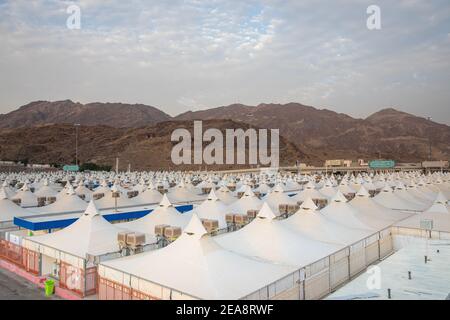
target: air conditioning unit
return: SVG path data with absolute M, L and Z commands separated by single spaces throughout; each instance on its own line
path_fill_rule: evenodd
M 345 197 L 348 201 L 352 200 L 355 196 L 355 193 L 348 193 L 344 195 Z
M 238 199 L 242 198 L 243 194 L 244 196 L 244 192 L 240 191 L 242 192 L 238 192 L 237 194 L 237 198 L 240 198 Z
M 288 211 L 288 205 L 286 204 L 279 204 L 279 210 L 280 214 L 286 214 Z
M 207 219 L 203 219 L 201 220 L 203 225 L 209 234 L 210 233 L 216 231 L 219 229 L 219 224 L 217 220 Z
M 139 246 L 141 246 L 145 244 L 145 235 L 141 233 L 130 233 L 126 234 L 126 242 L 130 247 L 135 248 Z
M 56 203 L 56 197 L 47 197 L 47 202 L 50 204 L 54 203 L 55 201 Z
M 96 200 L 98 200 L 104 197 L 104 193 L 97 193 L 93 195 L 93 199 Z
M 119 232 L 117 236 L 117 238 L 120 248 L 123 248 L 127 246 L 127 235 L 132 233 L 130 232 Z
M 298 211 L 300 207 L 298 204 L 290 204 L 292 205 L 288 205 L 287 208 L 287 212 L 290 213 L 294 213 Z
M 314 201 L 315 203 L 319 208 L 320 209 L 324 208 L 328 203 L 329 202 L 325 199 L 313 199 L 313 203 Z
M 255 191 L 254 193 L 256 197 L 260 198 L 261 194 L 259 191 Z
M 12 202 L 20 206 L 21 204 L 21 199 L 13 199 Z
M 117 192 L 112 192 L 112 198 L 119 198 L 120 196 L 120 192 L 115 191 Z
M 225 217 L 226 223 L 229 224 L 233 224 L 235 220 L 234 219 L 235 214 L 226 214 Z
M 234 192 L 236 190 L 236 186 L 227 186 L 228 189 L 232 192 Z
M 256 218 L 257 214 L 258 216 L 258 211 L 256 210 L 248 210 L 247 213 L 248 218 L 251 220 L 255 218 Z
M 164 235 L 164 231 L 167 227 L 171 227 L 170 226 L 165 224 L 160 224 L 162 225 L 156 225 L 155 228 L 155 235 L 158 236 L 163 237 Z
M 84 194 L 79 194 L 78 196 L 83 200 L 87 199 L 86 198 L 86 195 Z
M 168 240 L 172 241 L 179 237 L 181 235 L 182 231 L 180 227 L 171 226 L 164 229 L 164 235 Z
M 247 223 L 248 222 L 248 218 L 247 215 L 236 214 L 234 217 L 234 220 L 237 225 L 243 225 Z
M 202 187 L 202 192 L 205 194 L 209 194 L 212 188 L 210 187 L 204 187 L 203 189 Z

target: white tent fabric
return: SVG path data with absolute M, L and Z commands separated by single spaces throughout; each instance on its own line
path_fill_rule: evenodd
M 277 215 L 280 215 L 279 209 L 279 205 L 283 204 L 284 205 L 295 205 L 298 203 L 290 197 L 285 193 L 284 194 L 283 190 L 279 184 L 277 184 L 270 193 L 263 197 L 262 201 L 266 202 Z
M 154 184 L 150 184 L 144 191 L 139 193 L 136 197 L 132 198 L 136 203 L 141 204 L 151 204 L 158 203 L 162 200 L 163 196 L 153 185 Z
M 360 215 L 358 211 L 348 204 L 348 201 L 339 189 L 336 194 L 328 205 L 320 211 L 325 217 L 335 222 L 343 225 L 347 227 L 368 230 L 375 230 L 367 224 L 362 221 L 359 217 Z
M 223 247 L 235 252 L 252 257 L 257 257 L 269 261 L 281 264 L 285 264 L 299 267 L 304 266 L 325 257 L 330 254 L 339 250 L 343 246 L 316 241 L 305 237 L 298 233 L 294 232 L 275 219 L 275 215 L 268 204 L 266 202 L 254 220 L 244 227 L 234 232 L 217 236 L 216 241 Z
M 75 192 L 71 186 L 65 195 L 61 195 L 55 202 L 46 206 L 40 207 L 30 208 L 29 210 L 36 213 L 55 213 L 78 212 L 82 212 L 87 209 L 88 203 L 80 198 Z
M 117 208 L 131 207 L 140 205 L 132 198 L 128 198 L 127 194 L 125 194 L 119 191 L 116 191 L 113 186 L 103 197 L 97 200 L 95 200 L 96 206 L 100 209 L 111 209 L 115 208 L 116 204 L 116 200 L 117 202 Z M 119 197 L 114 199 L 113 194 L 114 190 L 115 191 L 119 193 Z
M 81 179 L 78 185 L 75 190 L 75 193 L 78 195 L 84 195 L 85 197 L 85 201 L 89 201 L 93 198 L 92 197 L 93 192 L 85 186 L 82 180 Z
M 32 212 L 17 205 L 10 200 L 9 200 L 7 195 L 3 187 L 0 190 L 0 222 L 8 222 L 13 221 L 14 217 L 26 217 L 32 215 Z
M 176 204 L 177 203 L 185 203 L 202 201 L 202 200 L 206 199 L 206 195 L 201 195 L 199 191 L 194 191 L 192 190 L 196 190 L 186 186 L 183 181 L 173 188 L 170 188 L 168 191 L 167 196 L 170 201 L 171 202 Z
M 98 211 L 93 201 L 91 201 L 86 210 L 79 219 L 67 227 L 56 232 L 43 235 L 35 236 L 26 238 L 27 240 L 65 252 L 81 258 L 86 258 L 86 254 L 97 256 L 105 254 L 119 251 L 119 246 L 117 240 L 117 233 L 123 230 L 105 220 Z
M 35 190 L 34 194 L 38 197 L 56 197 L 56 196 L 58 193 L 59 192 L 53 189 L 53 188 L 49 186 L 48 180 L 46 180 L 42 183 L 44 184 L 37 190 Z
M 352 199 L 348 204 L 358 211 L 357 217 L 366 224 L 376 229 L 381 229 L 389 226 L 396 222 L 400 221 L 412 215 L 405 212 L 397 211 L 382 206 L 373 200 L 364 186 L 361 186 L 354 199 Z
M 234 202 L 238 200 L 226 186 L 222 186 L 216 191 L 216 195 L 224 204 L 229 205 Z
M 12 200 L 19 199 L 21 200 L 21 207 L 34 207 L 38 205 L 37 198 L 37 196 L 31 192 L 29 188 L 27 183 L 24 183 L 24 184 L 20 190 L 12 197 Z
M 162 200 L 158 206 L 152 212 L 141 218 L 130 222 L 121 223 L 120 226 L 127 229 L 145 234 L 147 243 L 155 242 L 155 226 L 164 224 L 166 225 L 180 227 L 183 229 L 188 223 L 192 215 L 190 212 L 180 213 L 170 202 L 165 194 Z
M 263 204 L 263 200 L 262 202 L 253 192 L 249 186 L 246 186 L 246 190 L 241 198 L 230 205 L 228 207 L 228 213 L 241 214 L 246 215 L 249 210 L 260 210 Z
M 16 193 L 16 191 L 12 188 L 10 186 L 6 180 L 2 183 L 2 187 L 6 193 L 9 199 L 12 199 Z
M 309 198 L 316 200 L 320 199 L 327 200 L 327 197 L 322 194 L 317 190 L 312 182 L 308 182 L 305 186 L 304 189 L 294 196 L 291 198 L 297 202 L 302 202 Z
M 366 237 L 370 236 L 372 232 L 367 230 L 347 227 L 328 219 L 317 210 L 317 207 L 314 203 L 311 198 L 307 198 L 302 204 L 299 210 L 295 214 L 284 220 L 280 221 L 281 224 L 290 229 L 314 240 L 335 244 L 348 245 L 352 244 Z
M 421 207 L 408 202 L 405 200 L 397 196 L 390 186 L 385 186 L 378 195 L 373 198 L 375 202 L 383 206 L 388 208 L 397 210 L 401 210 L 420 211 Z
M 294 268 L 266 263 L 243 256 L 222 248 L 215 240 L 209 236 L 197 216 L 193 215 L 191 220 L 181 236 L 171 244 L 164 248 L 102 263 L 102 266 L 109 267 L 154 283 L 162 285 L 199 299 L 216 299 L 233 300 L 242 298 L 256 291 L 294 271 Z
M 201 219 L 208 219 L 217 220 L 219 224 L 219 230 L 227 227 L 225 216 L 228 212 L 227 206 L 216 196 L 214 189 L 211 189 L 207 199 L 198 206 L 194 208 L 190 213 L 195 214 Z
M 420 214 L 414 215 L 409 218 L 399 222 L 395 226 L 410 228 L 420 229 L 420 224 L 422 220 L 430 219 L 433 220 L 433 230 L 446 232 L 450 232 L 450 208 L 446 205 L 447 201 L 446 197 L 441 193 L 439 193 L 433 205 L 428 209 Z

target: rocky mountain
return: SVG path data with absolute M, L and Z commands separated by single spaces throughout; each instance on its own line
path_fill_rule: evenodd
M 175 118 L 180 120 L 209 119 L 232 119 L 261 127 L 274 128 L 280 128 L 280 133 L 307 153 L 321 159 L 332 159 L 345 158 L 355 159 L 390 158 L 404 162 L 414 162 L 428 159 L 430 140 L 432 148 L 432 158 L 447 160 L 450 156 L 450 127 L 419 117 L 393 109 L 384 109 L 364 119 L 356 119 L 346 115 L 327 110 L 321 110 L 296 103 L 282 104 L 261 104 L 255 107 L 236 104 L 228 106 L 194 112 L 188 112 L 180 115 Z
M 126 132 L 132 137 L 142 130 L 161 130 L 167 134 L 166 128 L 174 129 L 176 125 L 183 126 L 183 122 L 192 124 L 192 120 L 232 120 L 238 123 L 261 128 L 271 128 L 280 129 L 280 134 L 293 144 L 303 155 L 300 161 L 322 164 L 324 159 L 359 159 L 388 158 L 403 162 L 416 162 L 428 159 L 430 142 L 433 159 L 446 160 L 450 159 L 450 127 L 430 121 L 426 119 L 393 109 L 384 109 L 364 119 L 356 119 L 344 114 L 295 103 L 281 104 L 262 104 L 255 106 L 237 104 L 193 112 L 186 112 L 173 118 L 156 108 L 144 105 L 132 105 L 116 103 L 92 103 L 85 105 L 68 100 L 56 102 L 47 102 L 41 101 L 33 102 L 5 115 L 0 115 L 0 129 L 29 128 L 23 132 L 36 129 L 32 126 L 50 124 L 68 124 L 79 123 L 85 126 L 110 126 L 109 130 L 101 128 L 84 129 L 98 135 L 98 150 L 102 150 L 101 138 L 117 147 L 117 141 L 107 141 L 109 137 L 128 143 Z M 58 130 L 46 128 L 55 132 L 53 138 L 49 132 L 45 137 L 51 141 L 63 133 Z M 39 145 L 44 149 L 48 144 L 42 140 Z M 141 158 L 137 149 L 134 157 Z M 165 128 L 166 121 L 170 121 L 171 125 Z M 159 156 L 158 152 L 148 156 Z M 45 127 L 38 127 L 41 132 Z M 54 142 L 48 142 L 49 147 Z M 147 145 L 153 147 L 153 142 Z M 117 132 L 117 136 L 110 136 Z M 127 147 L 132 149 L 133 144 Z
M 206 169 L 197 165 L 185 165 L 175 166 L 171 160 L 172 147 L 177 143 L 171 141 L 172 132 L 176 129 L 181 128 L 187 129 L 193 138 L 193 121 L 169 121 L 150 126 L 135 128 L 116 128 L 105 126 L 79 126 L 79 163 L 90 162 L 105 165 L 115 165 L 115 158 L 119 156 L 121 169 L 125 171 L 129 162 L 134 170 L 160 170 L 165 169 L 186 170 Z M 28 161 L 34 163 L 66 164 L 75 162 L 75 135 L 74 126 L 67 124 L 54 124 L 37 126 L 26 128 L 6 128 L 0 129 L 0 160 Z M 315 160 L 304 153 L 292 143 L 280 136 L 280 164 L 285 165 L 291 165 L 298 159 L 308 159 L 313 162 Z M 251 126 L 229 120 L 210 120 L 203 122 L 203 131 L 212 128 L 217 128 L 225 135 L 225 129 L 236 129 L 241 128 L 245 130 Z M 208 170 L 217 169 L 245 168 L 249 166 L 226 165 L 208 166 Z
M 0 115 L 0 128 L 9 128 L 26 127 L 45 124 L 78 123 L 82 125 L 105 125 L 115 127 L 136 127 L 156 124 L 158 122 L 170 120 L 171 117 L 158 109 L 154 107 L 140 104 L 104 103 L 92 103 L 86 104 L 76 103 L 70 100 L 53 102 L 43 101 L 33 102 L 23 106 L 18 109 L 7 114 Z

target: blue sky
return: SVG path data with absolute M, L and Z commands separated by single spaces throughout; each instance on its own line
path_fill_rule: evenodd
M 446 0 L 421 1 L 417 0 L 380 1 L 350 0 L 270 0 L 230 1 L 220 0 L 122 1 L 106 0 L 55 1 L 0 0 L 0 112 L 6 112 L 34 100 L 57 100 L 70 99 L 84 103 L 97 101 L 144 103 L 158 107 L 172 115 L 188 110 L 226 105 L 237 102 L 247 104 L 296 102 L 345 113 L 362 118 L 382 108 L 393 107 L 422 116 L 431 116 L 438 122 L 450 124 L 450 2 Z M 381 7 L 382 30 L 369 31 L 366 26 L 367 8 L 371 3 Z M 77 4 L 81 10 L 81 30 L 69 30 L 66 26 L 67 6 Z

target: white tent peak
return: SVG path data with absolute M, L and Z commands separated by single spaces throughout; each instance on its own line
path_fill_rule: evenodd
M 68 182 L 66 192 L 64 192 L 68 195 L 72 195 L 76 194 L 75 190 L 74 190 L 72 185 L 69 183 Z
M 2 187 L 7 187 L 8 186 L 8 182 L 5 180 L 2 185 Z
M 284 191 L 281 185 L 280 184 L 279 182 L 273 189 L 272 192 L 276 192 L 283 193 Z
M 97 208 L 93 199 L 89 202 L 89 204 L 84 213 L 82 217 L 83 218 L 88 218 L 86 217 L 92 218 L 96 216 L 99 216 L 100 214 Z
M 218 198 L 214 190 L 214 188 L 212 188 L 208 196 L 208 200 L 211 201 L 217 201 L 218 199 Z
M 263 219 L 272 220 L 277 217 L 276 216 L 270 207 L 267 203 L 268 202 L 264 202 L 264 203 L 257 216 L 258 218 Z
M 348 202 L 347 198 L 344 196 L 340 190 L 338 190 L 331 200 L 333 202 L 340 202 L 344 203 Z
M 27 182 L 25 182 L 21 188 L 21 191 L 29 191 L 29 188 Z
M 448 200 L 442 192 L 441 190 L 438 194 L 434 203 L 437 204 L 442 204 L 446 205 L 448 201 Z
M 159 205 L 159 207 L 171 207 L 172 205 L 170 201 L 167 196 L 167 194 L 164 194 L 162 199 Z
M 314 211 L 318 209 L 318 208 L 314 202 L 311 198 L 312 197 L 307 197 L 305 201 L 301 204 L 300 208 L 304 210 L 310 210 Z
M 208 233 L 207 232 L 201 221 L 198 216 L 194 213 L 191 218 L 191 219 L 187 225 L 184 230 L 184 233 L 190 236 L 194 236 L 199 239 L 204 235 Z
M 361 185 L 360 189 L 359 190 L 356 195 L 356 196 L 363 197 L 370 197 L 370 195 L 366 188 L 365 189 L 364 185 Z

